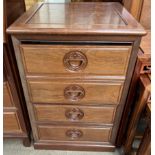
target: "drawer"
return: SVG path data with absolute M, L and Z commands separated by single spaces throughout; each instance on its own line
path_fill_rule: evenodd
M 16 113 L 14 112 L 5 112 L 3 115 L 3 127 L 4 133 L 11 133 L 18 132 L 16 133 L 22 132 L 18 117 Z
M 100 127 L 92 127 L 74 126 L 38 126 L 38 132 L 39 140 L 43 140 L 54 141 L 56 140 L 61 141 L 80 141 L 103 142 L 108 142 L 110 141 L 111 133 L 112 128 L 110 127 L 104 127 L 106 128 Z
M 128 64 L 131 51 L 131 47 L 129 46 L 86 46 L 82 45 L 80 46 L 76 45 L 72 46 L 59 45 L 21 45 L 21 50 L 24 66 L 26 73 L 37 74 L 52 74 L 61 73 L 59 74 L 66 73 L 83 73 L 87 74 L 108 75 L 126 75 L 126 72 Z
M 31 102 L 38 103 L 77 103 L 98 104 L 118 104 L 120 100 L 120 97 L 122 92 L 123 82 L 115 82 L 111 83 L 105 82 L 100 81 L 100 82 L 73 80 L 45 80 L 38 80 L 34 79 L 32 80 L 28 80 L 28 85 L 30 94 Z
M 108 124 L 112 124 L 114 119 L 116 108 L 117 107 L 109 106 L 100 107 L 92 106 L 80 106 L 62 105 L 42 105 L 36 104 L 38 105 L 34 105 L 35 112 L 37 121 L 41 121 L 66 122 L 71 122 L 90 123 L 99 123 L 99 124 L 103 123 Z
M 4 81 L 6 82 L 3 82 L 3 107 L 13 107 L 14 105 L 12 96 L 8 82 Z

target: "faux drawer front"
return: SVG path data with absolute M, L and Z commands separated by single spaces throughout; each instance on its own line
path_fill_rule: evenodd
M 47 73 L 51 74 L 60 73 L 68 73 L 72 72 L 79 73 L 93 74 L 106 75 L 125 75 L 126 73 L 127 68 L 130 55 L 131 51 L 131 47 L 129 46 L 81 46 L 66 46 L 68 45 L 64 46 L 60 45 L 59 46 L 53 45 L 21 45 L 21 48 L 23 60 L 26 72 L 27 73 L 42 74 Z
M 36 113 L 36 117 L 38 121 L 48 121 L 67 122 L 71 122 L 90 123 L 102 123 L 109 124 L 113 123 L 114 115 L 115 117 L 115 112 L 116 108 L 114 107 L 107 107 L 109 106 L 103 107 L 96 107 L 90 106 L 92 107 L 86 106 L 80 106 L 58 105 L 42 105 L 36 104 L 38 105 L 34 105 L 35 113 Z
M 3 82 L 3 106 L 6 107 L 13 107 L 14 105 L 12 96 L 8 82 Z
M 123 83 L 116 83 L 96 82 L 89 82 L 66 80 L 65 81 L 59 80 L 45 81 L 39 80 L 41 81 L 35 80 L 28 80 L 29 89 L 31 100 L 32 102 L 37 103 L 78 103 L 99 104 L 117 104 L 119 103 L 122 90 Z
M 38 128 L 39 140 L 48 140 L 69 141 L 80 141 L 103 142 L 108 142 L 110 141 L 111 131 L 111 127 L 104 128 L 98 127 L 89 127 L 71 126 L 39 126 Z
M 14 112 L 7 112 L 3 114 L 3 127 L 4 133 L 11 133 L 18 132 L 16 133 L 22 132 L 20 124 L 18 118 L 17 114 Z

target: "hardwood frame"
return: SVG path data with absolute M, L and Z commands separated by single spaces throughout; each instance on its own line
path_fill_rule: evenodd
M 116 123 L 117 124 L 114 129 L 113 127 L 112 143 L 115 144 L 115 138 L 117 135 L 117 131 L 119 127 L 119 123 L 121 119 L 121 115 L 123 111 L 123 106 L 125 102 L 127 94 L 127 91 L 124 91 L 127 90 L 129 88 L 130 82 L 132 76 L 132 72 L 131 72 L 134 68 L 135 63 L 136 59 L 137 51 L 139 47 L 140 42 L 140 38 L 137 38 L 133 43 L 132 56 L 131 54 L 130 60 L 130 64 L 128 68 L 127 75 L 128 79 L 127 77 L 123 90 L 122 99 L 121 97 L 120 106 L 117 108 L 115 124 Z M 114 150 L 114 146 L 110 146 L 105 144 L 105 146 L 101 145 L 96 146 L 96 147 L 92 145 L 88 145 L 84 147 L 80 146 L 80 144 L 75 145 L 72 143 L 66 144 L 58 142 L 51 143 L 51 144 L 39 142 L 35 142 L 33 146 L 37 149 L 51 149 L 74 150 L 82 150 L 87 151 L 85 150 L 90 150 L 90 148 L 91 147 L 93 151 L 110 151 Z M 24 77 L 25 75 L 22 62 L 21 63 L 20 56 L 21 58 L 20 52 L 21 54 L 19 47 L 21 43 L 21 38 L 25 39 L 25 36 L 27 36 L 29 39 L 35 37 L 34 35 L 14 35 L 12 37 L 15 50 L 16 57 L 21 77 Z M 23 87 L 26 99 L 27 106 L 30 118 L 32 119 L 31 123 L 33 134 L 34 137 L 37 138 L 37 131 L 34 127 L 33 123 L 32 123 L 35 119 L 33 113 L 30 112 L 33 107 L 29 105 L 29 96 L 27 90 L 27 88 L 26 79 L 21 78 Z M 48 40 L 59 39 L 60 35 L 58 38 L 51 36 L 46 36 L 47 41 Z M 109 40 L 112 42 L 118 40 L 119 40 L 120 37 L 113 37 Z M 41 41 L 44 36 L 45 35 L 38 35 L 36 39 Z M 62 36 L 60 40 L 63 40 L 69 37 L 69 36 L 66 37 Z M 80 37 L 81 40 L 83 37 L 84 36 L 79 37 L 78 39 L 76 36 L 76 38 L 78 42 Z M 127 38 L 130 39 L 127 41 L 131 41 L 133 37 L 129 38 L 131 37 Z M 105 37 L 105 39 L 100 41 L 108 40 L 107 39 L 107 37 Z M 99 36 L 94 37 L 96 38 L 92 37 L 96 40 L 98 37 Z M 90 40 L 86 40 L 86 42 L 90 42 Z M 73 36 L 72 40 L 76 39 Z M 90 38 L 91 40 L 91 35 Z

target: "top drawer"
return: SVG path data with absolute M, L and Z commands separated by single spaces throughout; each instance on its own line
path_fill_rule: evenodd
M 23 62 L 26 73 L 37 74 L 46 74 L 69 73 L 80 73 L 102 75 L 118 75 L 125 76 L 127 69 L 130 55 L 131 51 L 131 47 L 129 46 L 97 46 L 91 45 L 93 46 L 79 45 L 21 45 L 21 50 Z

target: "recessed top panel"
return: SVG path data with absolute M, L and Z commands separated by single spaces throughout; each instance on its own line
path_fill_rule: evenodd
M 24 34 L 28 33 L 39 34 L 83 34 L 88 34 L 93 35 L 91 34 L 112 35 L 144 35 L 145 33 L 144 29 L 120 3 L 116 2 L 87 2 L 75 2 L 71 3 L 38 3 L 35 5 L 15 22 L 8 30 L 8 32 L 13 33 L 20 33 Z
M 61 4 L 53 4 L 47 3 L 49 4 L 44 3 L 38 10 L 27 23 L 28 24 L 48 24 L 50 27 L 55 28 L 75 28 L 73 27 L 80 28 L 93 28 L 94 26 L 103 25 L 107 24 L 106 25 L 125 26 L 126 24 L 123 20 L 121 16 L 119 14 L 116 9 L 115 9 L 110 5 L 106 3 L 107 4 L 103 4 L 97 3 L 99 4 L 94 5 L 94 3 L 84 4 L 86 3 L 71 4 L 69 3 L 65 4 L 59 3 Z

